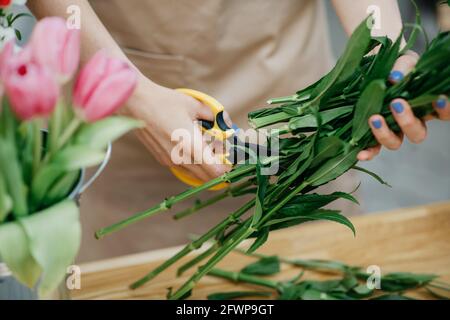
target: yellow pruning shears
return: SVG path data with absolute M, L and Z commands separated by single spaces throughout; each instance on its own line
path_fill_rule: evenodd
M 194 98 L 201 102 L 206 106 L 209 107 L 214 114 L 214 121 L 207 121 L 203 120 L 201 121 L 202 131 L 212 136 L 216 139 L 223 142 L 235 134 L 235 129 L 229 127 L 224 120 L 224 106 L 219 101 L 208 95 L 199 91 L 183 88 L 181 88 L 176 90 Z M 196 187 L 201 185 L 205 182 L 193 177 L 184 170 L 178 167 L 171 167 L 170 170 L 179 180 L 191 186 Z M 228 186 L 228 183 L 222 183 L 210 189 L 214 191 L 222 189 Z M 227 158 L 227 153 L 223 157 L 223 163 L 231 165 L 232 164 Z

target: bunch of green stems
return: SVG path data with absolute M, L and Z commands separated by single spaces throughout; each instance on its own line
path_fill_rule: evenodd
M 357 203 L 351 194 L 341 192 L 325 195 L 311 193 L 318 187 L 332 181 L 351 169 L 363 171 L 384 183 L 377 175 L 357 166 L 357 153 L 377 143 L 368 126 L 368 119 L 374 114 L 382 114 L 391 128 L 395 131 L 399 129 L 390 111 L 389 105 L 392 99 L 400 97 L 408 100 L 416 116 L 421 117 L 435 114 L 432 103 L 443 94 L 450 94 L 450 33 L 441 33 L 430 43 L 413 70 L 400 83 L 392 84 L 386 81 L 397 58 L 412 46 L 420 29 L 415 27 L 405 48 L 400 49 L 401 35 L 395 42 L 385 37 L 371 37 L 367 21 L 363 21 L 351 37 L 345 51 L 333 69 L 321 79 L 309 87 L 290 96 L 269 100 L 269 103 L 278 107 L 258 110 L 249 114 L 249 122 L 254 128 L 275 127 L 270 134 L 280 136 L 278 156 L 259 157 L 255 163 L 245 162 L 235 166 L 233 170 L 196 188 L 192 188 L 166 199 L 158 205 L 98 231 L 95 237 L 100 238 L 132 224 L 170 209 L 175 205 L 224 182 L 230 183 L 228 189 L 203 202 L 197 201 L 192 208 L 177 214 L 176 218 L 184 217 L 230 196 L 237 197 L 253 193 L 251 199 L 203 235 L 191 242 L 171 258 L 131 285 L 132 289 L 139 287 L 190 253 L 213 241 L 206 251 L 192 261 L 191 265 L 203 263 L 186 283 L 169 298 L 178 299 L 185 297 L 194 287 L 197 282 L 243 241 L 249 238 L 256 238 L 249 251 L 253 252 L 267 240 L 270 231 L 289 227 L 309 221 L 328 220 L 343 224 L 355 232 L 352 223 L 338 211 L 323 209 L 326 205 L 340 197 Z M 263 168 L 270 165 L 277 160 L 280 169 L 277 174 L 270 177 L 261 174 Z M 378 49 L 378 54 L 371 54 L 374 48 Z M 271 149 L 269 138 L 267 148 Z

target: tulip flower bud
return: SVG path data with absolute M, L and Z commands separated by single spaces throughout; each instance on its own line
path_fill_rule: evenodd
M 114 58 L 110 58 L 101 50 L 91 59 L 81 71 L 76 81 L 73 96 L 74 107 L 79 117 L 88 122 L 93 122 L 109 116 L 115 112 L 126 102 L 133 92 L 137 83 L 137 76 L 136 71 L 123 61 Z
M 24 51 L 7 59 L 8 67 L 1 70 L 2 79 L 6 94 L 8 97 L 13 111 L 19 119 L 24 121 L 39 117 L 47 117 L 52 113 L 56 104 L 59 94 L 59 88 L 52 74 L 43 66 L 30 62 L 28 52 Z
M 45 18 L 38 22 L 33 32 L 31 39 L 31 52 L 33 61 L 48 68 L 55 76 L 60 83 L 64 83 L 71 79 L 78 67 L 80 55 L 80 34 L 79 30 L 73 29 L 68 29 L 64 19 L 56 17 Z

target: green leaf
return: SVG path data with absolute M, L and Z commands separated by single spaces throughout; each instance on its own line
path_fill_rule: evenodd
M 264 226 L 270 226 L 271 230 L 280 229 L 288 227 L 310 221 L 321 220 L 327 220 L 339 223 L 346 226 L 351 229 L 354 235 L 356 235 L 356 231 L 353 225 L 348 218 L 340 214 L 341 211 L 320 209 L 310 214 L 306 215 L 300 215 L 285 217 L 286 218 L 273 219 L 267 222 Z
M 272 257 L 267 257 L 263 258 L 256 262 L 248 265 L 241 270 L 241 273 L 244 273 L 250 275 L 272 275 L 277 273 L 280 272 L 280 262 L 277 256 L 270 256 Z
M 33 153 L 35 137 L 33 136 L 35 135 L 34 124 L 31 122 L 24 122 L 19 126 L 18 131 L 19 135 L 18 137 L 21 142 L 19 146 L 18 144 L 17 150 L 19 150 L 19 161 L 21 166 L 23 179 L 25 185 L 29 185 L 32 181 L 33 169 Z
M 381 282 L 381 290 L 389 292 L 396 292 L 403 291 L 415 288 L 424 286 L 428 284 L 432 281 L 438 277 L 436 275 L 428 274 L 418 274 L 403 272 L 397 272 L 388 274 L 382 277 Z
M 256 169 L 257 181 L 258 186 L 257 190 L 256 197 L 255 211 L 253 215 L 252 220 L 251 226 L 253 227 L 257 225 L 263 214 L 264 210 L 264 202 L 268 181 L 268 176 L 266 175 L 261 175 L 261 167 L 259 163 L 258 163 L 258 165 Z M 258 162 L 260 161 L 258 157 Z
M 51 164 L 65 171 L 74 171 L 93 166 L 100 164 L 104 160 L 105 154 L 103 151 L 99 151 L 98 149 L 83 145 L 73 145 L 65 148 L 56 154 Z
M 52 186 L 49 191 L 45 194 L 44 203 L 45 206 L 49 206 L 58 202 L 69 196 L 69 195 L 73 190 L 76 184 L 80 178 L 80 171 L 72 171 L 74 172 L 69 172 L 64 175 L 55 182 Z
M 39 279 L 41 272 L 41 268 L 34 258 L 31 253 L 28 239 L 24 229 L 20 223 L 16 222 L 11 222 L 0 225 L 0 259 L 6 264 L 13 274 L 15 278 L 28 287 L 33 288 Z
M 411 1 L 410 1 L 413 5 L 415 9 L 415 21 L 414 25 L 416 26 L 413 30 L 406 44 L 402 50 L 401 54 L 404 54 L 413 47 L 416 42 L 418 36 L 420 31 L 420 30 L 421 23 L 422 25 L 420 11 L 415 1 L 413 0 Z
M 0 137 L 0 162 L 1 164 L 0 169 L 4 179 L 9 194 L 13 202 L 13 214 L 17 217 L 22 217 L 28 215 L 28 208 L 26 198 L 26 190 L 23 181 L 22 174 L 15 148 L 12 141 L 6 141 Z
M 291 283 L 281 283 L 280 294 L 280 295 L 277 300 L 295 300 L 299 299 L 306 289 L 308 287 L 302 283 L 298 285 Z
M 12 199 L 11 198 L 7 192 L 6 185 L 3 176 L 0 171 L 0 223 L 1 223 L 6 219 L 8 215 L 11 211 L 13 207 Z
M 250 254 L 254 252 L 259 248 L 268 240 L 269 232 L 269 228 L 263 228 L 257 233 L 257 237 L 253 243 L 248 250 L 247 253 Z
M 341 280 L 337 280 L 332 279 L 334 280 L 316 281 L 308 280 L 303 282 L 308 283 L 308 287 L 322 292 L 331 292 L 336 290 L 341 291 Z
M 369 170 L 358 166 L 354 166 L 353 169 L 363 172 L 371 176 L 372 177 L 380 183 L 389 187 L 392 187 L 389 183 L 383 180 L 380 176 L 373 172 Z
M 301 295 L 301 299 L 304 300 L 338 300 L 338 299 L 334 297 L 334 296 L 322 291 L 314 289 L 308 289 Z
M 305 114 L 307 115 L 292 118 L 289 123 L 289 129 L 293 131 L 293 130 L 306 129 L 317 128 L 318 126 L 317 119 L 316 115 L 312 114 Z M 319 112 L 320 116 L 322 120 L 322 125 L 328 124 L 332 121 L 345 116 L 349 115 L 353 110 L 353 106 L 345 106 L 343 107 L 335 108 Z
M 321 260 L 316 259 L 308 260 L 294 259 L 296 260 L 289 260 L 289 263 L 306 269 L 324 271 L 328 272 L 331 271 L 336 271 L 341 273 L 345 273 L 349 271 L 352 267 L 349 266 L 343 263 L 337 261 Z
M 361 284 L 351 289 L 351 290 L 349 293 L 350 296 L 360 299 L 369 297 L 373 294 L 374 290 L 369 288 L 368 288 L 366 284 Z
M 357 148 L 353 148 L 348 153 L 344 153 L 333 158 L 329 160 L 314 172 L 307 180 L 311 186 L 319 186 L 337 178 L 350 169 L 356 164 L 357 160 L 357 155 L 361 149 Z
M 231 292 L 223 292 L 211 294 L 207 296 L 208 301 L 209 300 L 229 300 L 242 298 L 255 297 L 269 297 L 273 294 L 271 292 L 257 291 L 233 291 Z
M 276 217 L 285 216 L 306 215 L 329 204 L 334 201 L 338 199 L 345 199 L 350 201 L 358 205 L 358 201 L 350 194 L 342 192 L 336 192 L 327 195 L 315 194 L 305 194 L 299 195 L 295 197 L 284 206 Z
M 109 143 L 114 141 L 126 133 L 136 128 L 139 128 L 143 126 L 143 122 L 126 117 L 114 116 L 116 117 L 110 117 L 91 124 L 84 124 L 77 133 L 74 140 L 76 145 L 84 145 L 96 149 L 101 149 L 106 148 Z
M 369 118 L 373 115 L 381 112 L 385 95 L 386 86 L 385 84 L 385 80 L 374 80 L 365 88 L 360 97 L 355 107 L 355 113 L 353 118 L 352 137 L 352 144 L 358 143 L 370 129 L 368 122 Z
M 315 155 L 314 159 L 309 167 L 313 168 L 319 165 L 323 162 L 328 159 L 336 156 L 343 150 L 344 146 L 344 142 L 339 138 L 334 136 L 326 137 L 321 139 L 317 142 Z
M 352 75 L 359 65 L 364 56 L 365 55 L 371 40 L 370 33 L 367 22 L 369 18 L 367 18 L 358 26 L 351 36 L 344 52 L 331 72 L 325 77 L 323 79 L 314 90 L 312 94 L 313 100 L 314 103 L 320 100 L 323 95 L 335 84 L 347 80 Z
M 399 55 L 399 51 L 401 42 L 403 38 L 403 33 L 401 33 L 395 42 L 391 47 L 389 43 L 391 41 L 387 38 L 386 44 L 382 46 L 374 61 L 372 68 L 370 69 L 366 79 L 364 83 L 369 83 L 376 79 L 387 79 Z
M 54 164 L 50 164 L 41 168 L 36 175 L 32 182 L 31 191 L 32 209 L 36 209 L 40 208 L 43 204 L 46 194 L 47 196 L 48 191 L 64 173 L 64 169 L 60 166 Z
M 25 231 L 30 253 L 42 270 L 42 275 L 39 285 L 39 291 L 42 296 L 46 296 L 60 284 L 66 273 L 66 268 L 73 263 L 81 242 L 81 227 L 79 219 L 79 211 L 76 205 L 73 201 L 65 201 L 50 208 L 18 221 Z M 13 244 L 9 242 L 10 247 Z
M 354 289 L 354 288 L 356 289 L 359 284 L 358 280 L 355 275 L 354 275 L 351 273 L 347 273 L 344 277 L 341 282 L 341 285 L 347 290 Z M 349 270 L 349 268 L 346 269 Z

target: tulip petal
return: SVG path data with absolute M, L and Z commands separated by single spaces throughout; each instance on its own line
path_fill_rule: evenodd
M 130 68 L 126 68 L 121 71 L 111 75 L 103 81 L 99 85 L 85 106 L 84 113 L 87 121 L 91 122 L 96 121 L 112 114 L 118 110 L 128 99 L 131 95 L 136 87 L 137 79 L 136 73 Z
M 80 107 L 85 105 L 97 86 L 101 82 L 105 75 L 108 62 L 108 59 L 104 51 L 98 51 L 81 70 L 75 83 L 73 98 L 74 103 L 76 107 Z

